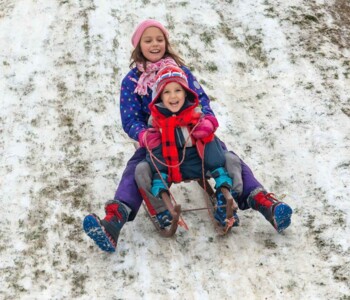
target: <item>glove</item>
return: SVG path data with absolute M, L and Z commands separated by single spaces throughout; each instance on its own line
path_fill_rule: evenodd
M 139 143 L 141 147 L 143 147 L 147 148 L 151 150 L 155 148 L 161 144 L 161 135 L 160 131 L 153 128 L 143 129 L 139 134 Z
M 207 115 L 200 119 L 197 125 L 192 133 L 192 136 L 196 139 L 202 139 L 207 137 L 214 133 L 218 126 L 218 122 L 216 118 L 211 115 Z

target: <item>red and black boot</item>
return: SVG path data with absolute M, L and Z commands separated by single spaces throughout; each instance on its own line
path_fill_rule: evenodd
M 281 232 L 287 228 L 291 223 L 291 216 L 293 212 L 290 206 L 283 202 L 282 202 L 275 198 L 274 194 L 268 193 L 264 190 L 259 189 L 252 192 L 248 198 L 247 202 L 250 207 L 255 210 L 259 211 L 272 225 L 278 232 Z
M 90 238 L 94 240 L 94 241 L 101 250 L 108 252 L 114 252 L 116 248 L 119 236 L 121 229 L 127 220 L 129 213 L 128 209 L 125 204 L 122 203 L 117 200 L 111 200 L 106 203 L 105 208 L 106 215 L 104 219 L 100 220 L 98 216 L 94 214 L 90 214 L 84 218 L 83 225 L 84 230 Z

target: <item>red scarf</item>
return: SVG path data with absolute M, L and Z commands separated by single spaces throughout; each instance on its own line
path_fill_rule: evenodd
M 168 167 L 168 182 L 182 182 L 182 176 L 180 171 L 179 160 L 179 156 L 176 144 L 175 131 L 176 127 L 182 127 L 186 126 L 190 132 L 194 125 L 196 125 L 202 113 L 195 111 L 195 104 L 183 110 L 179 115 L 167 117 L 162 114 L 158 111 L 154 110 L 152 111 L 153 121 L 153 127 L 157 128 L 162 129 L 162 150 L 163 156 Z

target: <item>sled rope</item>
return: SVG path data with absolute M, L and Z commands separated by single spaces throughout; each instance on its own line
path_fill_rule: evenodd
M 204 163 L 204 159 L 205 143 L 203 146 L 203 153 L 199 154 L 201 155 L 202 163 L 202 174 L 203 188 L 205 193 L 206 201 L 207 206 L 206 208 L 209 215 L 211 215 L 210 210 L 210 208 L 208 204 L 208 201 L 210 201 L 208 192 L 207 191 L 206 183 L 205 172 Z
M 192 134 L 194 130 L 198 125 L 200 123 L 197 123 L 192 129 L 188 137 L 186 138 L 185 143 L 183 147 L 183 152 L 181 161 L 178 164 L 174 165 L 169 165 L 161 161 L 154 155 L 152 151 L 149 147 L 147 141 L 147 139 L 145 138 L 146 143 L 145 144 L 147 151 L 149 152 L 152 163 L 154 166 L 162 181 L 165 186 L 168 186 L 168 184 L 166 183 L 161 175 L 161 174 L 154 161 L 156 160 L 158 163 L 169 168 L 174 168 L 179 166 L 184 162 L 186 150 L 186 145 L 187 145 Z M 202 160 L 202 168 L 204 167 L 203 158 Z M 147 137 L 148 132 L 146 132 L 146 137 Z
M 194 130 L 198 125 L 200 123 L 197 123 L 192 129 L 190 132 L 189 136 L 186 138 L 185 143 L 183 147 L 183 152 L 181 161 L 178 164 L 174 165 L 169 165 L 161 161 L 155 156 L 150 148 L 149 149 L 148 143 L 146 138 L 148 133 L 146 130 L 145 137 L 145 146 L 149 153 L 153 164 L 159 174 L 160 175 L 159 171 L 154 162 L 155 159 L 159 164 L 160 164 L 169 168 L 174 168 L 180 166 L 183 162 L 185 158 L 186 149 L 186 145 L 187 145 L 192 134 Z

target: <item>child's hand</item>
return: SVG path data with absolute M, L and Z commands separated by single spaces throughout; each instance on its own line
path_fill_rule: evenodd
M 205 138 L 214 133 L 218 126 L 218 122 L 217 120 L 214 116 L 210 115 L 207 115 L 205 116 L 199 120 L 198 125 L 197 125 L 192 133 L 192 136 L 196 139 L 201 139 Z
M 161 144 L 161 135 L 160 131 L 155 129 L 156 128 L 148 128 L 146 131 L 146 129 L 140 132 L 139 135 L 139 143 L 141 147 L 145 147 L 151 150 L 155 148 Z

